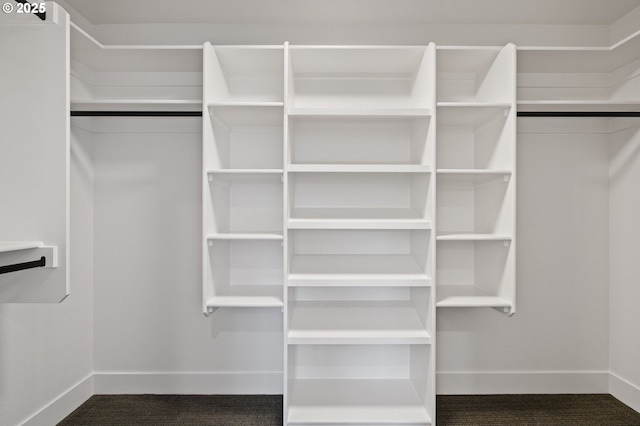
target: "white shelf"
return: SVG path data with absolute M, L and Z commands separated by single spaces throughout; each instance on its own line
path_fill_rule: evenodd
M 394 379 L 362 379 L 358 380 L 332 379 L 298 379 L 290 382 L 289 390 L 290 398 L 287 420 L 289 425 L 352 424 L 386 424 L 390 425 L 407 424 L 425 426 L 431 424 L 431 418 L 410 380 Z
M 472 102 L 471 102 L 437 102 L 438 114 L 438 126 L 477 126 L 492 120 L 497 116 L 507 114 L 512 107 L 511 103 Z
M 283 169 L 217 169 L 215 170 L 208 170 L 207 173 L 210 179 L 214 178 L 231 181 L 281 181 L 283 174 Z
M 427 221 L 419 219 L 290 219 L 288 222 L 288 229 L 419 229 L 426 230 L 431 229 L 431 223 Z
M 605 100 L 521 100 L 517 102 L 518 110 L 523 112 L 530 111 L 559 112 L 571 111 L 584 112 L 602 111 L 617 112 L 635 112 L 640 111 L 640 99 L 636 100 L 625 101 Z
M 283 235 L 275 233 L 218 233 L 214 234 L 210 234 L 207 236 L 207 240 L 272 240 L 283 240 Z
M 342 273 L 328 274 L 320 273 L 316 274 L 312 273 L 291 273 L 288 277 L 288 283 L 289 287 L 427 287 L 432 285 L 430 278 L 425 273 L 407 274 L 398 273 L 392 274 L 388 274 Z
M 383 164 L 293 164 L 289 166 L 288 171 L 293 172 L 328 172 L 371 173 L 431 173 L 431 167 L 424 165 Z
M 512 240 L 512 237 L 508 235 L 496 234 L 468 233 L 443 233 L 436 236 L 437 241 L 501 241 L 508 242 Z
M 417 213 L 411 209 L 377 208 L 335 208 L 331 209 L 311 208 L 298 208 L 292 210 L 288 225 L 289 229 L 431 229 L 431 222 L 417 217 Z
M 496 179 L 504 179 L 508 180 L 512 174 L 512 170 L 502 169 L 504 170 L 490 169 L 437 169 L 437 176 L 440 181 L 451 182 L 472 182 L 477 183 L 495 180 Z
M 428 117 L 432 115 L 432 111 L 427 108 L 292 108 L 288 111 L 289 116 L 301 116 L 310 117 L 314 116 L 323 117 Z
M 270 285 L 233 285 L 225 288 L 218 294 L 207 301 L 206 306 L 209 307 L 283 307 L 283 287 Z
M 278 101 L 231 101 L 229 102 L 210 102 L 206 105 L 209 109 L 226 108 L 268 108 L 272 107 L 281 108 L 284 106 L 284 102 Z
M 200 112 L 202 109 L 202 101 L 198 99 L 148 99 L 144 100 L 136 99 L 112 99 L 90 100 L 77 99 L 71 101 L 71 111 L 161 111 Z
M 420 320 L 416 311 L 410 302 L 372 302 L 368 301 L 348 302 L 307 301 L 303 302 L 292 302 L 290 306 L 290 318 L 288 336 L 288 344 L 431 344 L 431 337 Z
M 429 278 L 411 255 L 401 255 L 381 254 L 371 255 L 367 254 L 349 255 L 342 254 L 338 255 L 292 255 L 289 279 L 300 280 L 310 279 L 325 280 L 332 276 L 345 280 L 366 282 L 374 275 L 381 280 L 403 279 L 412 281 L 419 280 L 425 283 Z
M 485 291 L 475 286 L 469 285 L 444 285 L 437 288 L 437 298 L 436 307 L 486 307 L 511 308 L 512 304 L 508 300 L 492 295 Z
M 16 251 L 31 249 L 42 247 L 43 243 L 41 242 L 26 241 L 14 242 L 10 242 L 0 241 L 0 253 L 6 253 Z

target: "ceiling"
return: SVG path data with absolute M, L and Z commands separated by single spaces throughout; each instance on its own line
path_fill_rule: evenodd
M 640 6 L 640 0 L 108 0 L 66 0 L 66 2 L 93 24 L 132 24 L 155 23 L 187 24 L 196 23 L 250 24 L 327 25 L 415 24 L 552 24 L 579 25 L 609 25 L 636 7 Z

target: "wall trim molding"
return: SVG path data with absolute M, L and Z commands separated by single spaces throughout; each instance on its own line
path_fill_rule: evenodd
M 624 379 L 612 372 L 610 373 L 609 388 L 609 393 L 614 397 L 638 412 L 640 412 L 640 387 Z
M 609 393 L 610 373 L 606 371 L 497 371 L 493 372 L 438 372 L 436 380 L 437 388 L 437 394 L 533 394 L 537 393 L 550 394 L 573 393 Z
M 283 394 L 283 377 L 282 372 L 145 372 L 94 372 L 94 394 L 101 394 Z
M 20 424 L 23 426 L 49 426 L 53 424 L 57 424 L 77 408 L 94 395 L 94 375 L 90 374 L 62 393 Z

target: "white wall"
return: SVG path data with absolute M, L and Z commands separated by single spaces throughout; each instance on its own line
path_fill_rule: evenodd
M 71 179 L 71 256 L 73 260 L 70 271 L 71 294 L 61 304 L 0 304 L 0 424 L 5 425 L 21 424 L 50 426 L 60 420 L 93 394 L 91 375 L 93 368 L 93 228 L 92 172 L 88 152 L 78 141 L 74 130 L 72 138 Z
M 610 148 L 610 307 L 610 366 L 612 374 L 611 387 L 612 394 L 640 412 L 640 228 L 639 224 L 640 212 L 640 130 L 638 126 L 612 133 Z
M 201 252 L 201 120 L 195 120 L 195 132 L 188 126 L 189 118 L 160 119 L 139 118 L 128 120 L 130 128 L 124 133 L 94 133 L 95 171 L 95 393 L 282 393 L 282 315 L 279 309 L 220 309 L 207 319 L 202 313 Z M 97 119 L 112 131 L 127 120 Z M 163 121 L 168 133 L 159 133 L 158 127 Z M 173 120 L 174 130 L 167 120 Z M 185 133 L 174 133 L 178 128 Z
M 518 120 L 518 155 L 517 222 L 518 248 L 517 271 L 517 314 L 510 318 L 490 309 L 439 309 L 438 314 L 438 393 L 501 393 L 608 392 L 609 351 L 608 346 L 609 324 L 608 279 L 608 175 L 606 122 L 595 120 L 526 118 Z

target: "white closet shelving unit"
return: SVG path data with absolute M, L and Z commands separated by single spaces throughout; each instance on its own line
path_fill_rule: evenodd
M 357 424 L 435 425 L 435 306 L 488 307 L 515 312 L 515 46 L 480 48 L 439 48 L 434 46 L 215 46 L 204 45 L 203 150 L 203 249 L 204 313 L 209 314 L 219 307 L 282 307 L 285 314 L 284 393 L 286 425 Z
M 495 307 L 511 314 L 515 313 L 515 229 L 516 87 L 516 50 L 513 44 L 502 47 L 438 47 L 437 60 L 437 106 L 438 110 L 437 161 L 437 277 L 437 307 Z
M 284 277 L 283 243 L 284 239 L 283 202 L 284 46 L 216 46 L 206 43 L 204 47 L 203 122 L 203 278 L 204 313 L 209 314 L 219 307 L 283 307 Z
M 290 46 L 289 53 L 285 167 L 288 276 L 285 328 L 287 342 L 286 363 L 285 421 L 288 425 L 317 424 L 431 424 L 435 414 L 435 361 L 434 342 L 435 306 L 432 286 L 434 271 L 434 223 L 435 95 L 435 46 L 421 47 L 368 47 Z

